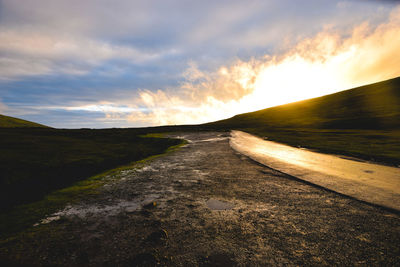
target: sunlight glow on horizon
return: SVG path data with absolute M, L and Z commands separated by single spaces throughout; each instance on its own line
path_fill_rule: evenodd
M 301 58 L 296 57 L 295 59 L 284 62 L 278 65 L 268 66 L 259 73 L 255 80 L 253 93 L 243 98 L 244 104 L 255 110 L 266 108 L 324 95 L 331 92 L 343 88 L 344 84 L 336 74 L 332 72 L 320 63 L 310 63 Z
M 400 76 L 400 56 L 398 52 L 400 45 L 400 8 L 396 8 L 386 22 L 372 29 L 366 22 L 354 28 L 352 34 L 347 37 L 341 37 L 338 33 L 328 31 L 319 33 L 315 37 L 301 41 L 291 50 L 280 57 L 276 56 L 272 57 L 267 55 L 260 59 L 253 59 L 247 62 L 239 61 L 229 66 L 221 66 L 216 73 L 203 73 L 194 66 L 191 71 L 193 78 L 189 77 L 187 83 L 180 89 L 180 95 L 166 92 L 145 92 L 147 101 L 151 102 L 152 112 L 145 114 L 132 113 L 131 118 L 152 121 L 153 125 L 160 124 L 186 124 L 201 123 L 223 119 L 239 114 L 321 96 Z M 193 109 L 184 113 L 178 113 L 174 107 L 181 105 L 192 105 Z M 196 101 L 202 103 L 196 106 Z M 171 109 L 167 111 L 168 105 Z
M 345 65 L 347 60 L 351 60 L 351 57 L 355 52 L 354 48 L 350 50 L 330 57 L 323 61 L 311 61 L 297 55 L 287 58 L 283 61 L 277 64 L 269 64 L 263 67 L 256 77 L 253 86 L 254 88 L 252 93 L 244 97 L 241 104 L 248 106 L 248 110 L 252 111 L 317 97 L 337 92 L 363 85 L 363 83 L 358 81 L 353 81 L 347 78 L 345 73 L 342 73 L 342 66 Z M 364 83 L 366 85 L 369 81 Z
M 165 63 L 140 79 L 140 87 L 126 83 L 121 87 L 117 84 L 104 85 L 102 97 L 97 98 L 95 94 L 87 100 L 77 99 L 61 105 L 41 106 L 42 109 L 79 113 L 83 112 L 90 113 L 97 121 L 124 122 L 124 126 L 131 127 L 204 123 L 228 118 L 235 115 L 317 97 L 400 76 L 400 6 L 391 10 L 388 17 L 376 24 L 366 21 L 356 24 L 347 30 L 327 27 L 307 38 L 299 39 L 294 43 L 279 52 L 255 56 L 244 60 L 236 58 L 209 68 L 191 59 L 187 60 L 187 66 L 182 68 L 176 75 L 169 76 L 167 69 L 172 67 Z M 93 51 L 85 60 L 94 64 L 99 64 L 96 59 L 106 60 L 110 58 L 131 58 L 133 51 L 115 46 L 107 46 Z M 172 77 L 176 82 L 151 86 L 152 79 L 157 80 L 158 76 Z M 82 89 L 88 92 L 97 90 L 100 83 L 89 84 Z M 134 78 L 140 70 L 124 73 L 125 77 Z M 106 73 L 108 68 L 98 70 Z M 59 56 L 56 50 L 54 57 Z M 88 43 L 89 48 L 94 44 Z M 63 71 L 68 72 L 66 67 Z

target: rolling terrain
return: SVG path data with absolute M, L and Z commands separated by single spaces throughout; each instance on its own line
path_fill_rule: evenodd
M 279 264 L 296 265 L 396 265 L 399 260 L 399 214 L 313 184 L 255 162 L 232 149 L 227 131 L 234 129 L 243 130 L 270 139 L 297 146 L 307 147 L 327 152 L 356 156 L 392 164 L 400 163 L 399 91 L 400 79 L 395 79 L 326 96 L 236 116 L 230 119 L 201 125 L 174 126 L 128 129 L 83 129 L 67 130 L 38 127 L 4 127 L 0 129 L 1 208 L 0 217 L 0 265 L 89 266 L 109 265 L 128 266 L 183 266 L 187 265 L 216 266 Z M 188 140 L 186 145 L 163 156 L 137 163 L 141 159 L 166 152 L 172 147 L 183 144 L 182 139 Z M 159 133 L 168 133 L 168 138 L 163 138 Z
M 237 115 L 229 119 L 212 123 L 212 125 L 230 127 L 260 127 L 267 126 L 271 128 L 287 128 L 338 129 L 356 129 L 385 130 L 400 129 L 400 77 L 397 78 L 320 97 L 278 106 L 258 111 Z
M 333 94 L 270 108 L 254 112 L 237 115 L 231 118 L 206 124 L 203 126 L 215 129 L 234 129 L 246 131 L 271 140 L 285 143 L 290 145 L 314 149 L 324 152 L 342 154 L 395 165 L 400 164 L 400 77 L 393 79 L 340 92 Z
M 48 126 L 47 126 L 29 121 L 21 119 L 3 115 L 0 114 L 0 128 L 48 128 Z

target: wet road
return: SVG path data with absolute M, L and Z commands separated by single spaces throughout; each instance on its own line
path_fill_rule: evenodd
M 234 131 L 230 142 L 232 147 L 241 153 L 261 163 L 283 172 L 313 183 L 361 200 L 388 207 L 400 211 L 400 168 L 386 166 L 346 159 L 333 155 L 323 154 L 293 147 L 262 139 L 244 132 Z
M 400 216 L 350 198 L 306 184 L 255 162 L 233 150 L 230 146 L 228 137 L 220 133 L 186 133 L 179 136 L 188 140 L 188 145 L 166 155 L 152 160 L 142 166 L 122 171 L 114 177 L 104 177 L 110 181 L 97 195 L 50 216 L 28 233 L 15 239 L 0 247 L 0 259 L 30 265 L 79 266 L 222 266 L 299 265 L 304 266 L 337 265 L 400 266 Z

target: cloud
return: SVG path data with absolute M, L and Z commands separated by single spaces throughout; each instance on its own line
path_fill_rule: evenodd
M 39 5 L 35 0 L 26 0 L 23 5 L 13 0 L 0 0 L 0 77 L 11 79 L 22 79 L 26 76 L 34 76 L 54 74 L 87 75 L 97 67 L 116 59 L 144 66 L 164 65 L 172 56 L 181 72 L 179 62 L 185 63 L 189 59 L 196 61 L 201 67 L 211 70 L 238 55 L 246 61 L 252 56 L 262 55 L 267 50 L 281 49 L 292 45 L 296 38 L 312 35 L 324 25 L 335 22 L 340 24 L 340 20 L 326 12 L 316 12 L 311 10 L 330 10 L 335 8 L 335 3 L 315 1 L 307 1 L 294 10 L 290 1 L 250 1 L 245 4 L 241 1 L 179 1 L 175 0 L 161 1 L 137 1 L 121 0 L 116 3 L 104 0 L 88 0 L 84 2 L 76 0 L 64 1 L 41 0 Z M 375 11 L 373 12 L 352 12 L 352 18 L 365 16 L 384 16 L 385 12 Z
M 391 78 L 400 76 L 400 41 L 400 8 L 396 8 L 391 13 L 387 21 L 375 27 L 370 26 L 367 21 L 354 27 L 350 36 L 343 36 L 340 32 L 330 29 L 319 33 L 311 38 L 307 38 L 298 43 L 293 49 L 284 54 L 272 57 L 267 55 L 245 62 L 240 60 L 229 66 L 221 66 L 218 71 L 209 73 L 199 70 L 195 63 L 191 62 L 183 75 L 185 79 L 179 88 L 173 90 L 152 92 L 143 90 L 134 105 L 146 108 L 146 112 L 140 111 L 134 111 L 126 118 L 134 122 L 149 122 L 154 125 L 163 124 L 186 124 L 199 123 L 221 119 L 243 112 L 250 111 L 335 92 L 346 89 Z
M 147 62 L 156 59 L 162 55 L 155 53 L 148 53 L 138 50 L 133 47 L 115 45 L 105 42 L 82 38 L 70 38 L 56 35 L 54 36 L 37 33 L 25 33 L 9 31 L 0 31 L 0 51 L 2 55 L 0 58 L 0 77 L 7 79 L 19 78 L 25 76 L 53 74 L 84 75 L 106 61 L 120 59 L 136 64 Z M 167 54 L 171 51 L 166 51 Z
M 8 107 L 3 103 L 1 97 L 0 100 L 0 114 L 5 114 L 7 113 Z
M 373 70 L 364 59 L 361 65 L 355 58 L 363 58 L 379 44 L 370 41 L 371 50 L 360 41 L 378 31 L 376 25 L 388 24 L 387 17 L 394 4 L 378 1 L 331 1 L 307 0 L 296 6 L 289 0 L 254 0 L 188 1 L 174 0 L 156 1 L 122 0 L 118 1 L 98 0 L 79 1 L 25 0 L 23 4 L 14 0 L 0 0 L 0 94 L 12 115 L 23 115 L 48 125 L 59 126 L 65 122 L 70 127 L 86 123 L 100 127 L 113 125 L 134 126 L 161 124 L 196 123 L 224 118 L 240 113 L 307 96 L 332 92 L 336 88 L 349 88 L 358 81 L 365 83 L 385 76 Z M 390 57 L 387 40 L 380 56 L 388 58 L 378 68 L 391 68 L 385 62 L 395 61 L 397 57 Z M 353 25 L 360 26 L 359 40 L 354 40 Z M 362 46 L 354 53 L 346 43 Z M 376 50 L 370 59 L 373 63 L 379 61 Z M 324 89 L 314 76 L 326 81 Z M 314 90 L 299 89 L 305 83 Z M 294 85 L 298 90 L 294 92 L 289 90 Z M 354 69 L 363 69 L 357 75 Z M 364 19 L 369 22 L 363 26 Z M 69 113 L 72 119 L 66 119 Z

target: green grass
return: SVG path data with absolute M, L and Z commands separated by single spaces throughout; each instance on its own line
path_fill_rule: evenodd
M 201 125 L 210 129 L 220 130 L 233 129 L 243 130 L 264 137 L 287 144 L 315 149 L 324 152 L 343 154 L 395 165 L 400 165 L 400 77 L 393 79 L 352 89 L 321 97 L 270 108 L 254 112 L 237 115 L 229 119 Z
M 32 128 L 48 128 L 47 126 L 32 122 L 21 119 L 16 118 L 2 115 L 0 115 L 0 128 L 17 128 L 21 127 Z
M 59 190 L 54 191 L 44 196 L 41 200 L 16 206 L 4 212 L 0 213 L 0 243 L 6 243 L 22 234 L 29 234 L 29 232 L 34 232 L 41 229 L 41 226 L 31 227 L 45 217 L 63 208 L 68 204 L 73 204 L 78 202 L 83 199 L 88 199 L 96 196 L 99 192 L 99 187 L 114 180 L 119 179 L 121 171 L 134 168 L 138 168 L 150 160 L 152 160 L 162 155 L 162 154 L 156 154 L 148 157 L 114 169 L 106 171 L 100 174 L 88 178 L 82 181 L 77 182 L 70 186 Z M 171 146 L 165 150 L 163 154 L 166 153 L 173 151 L 185 143 L 186 142 L 180 142 L 179 144 Z M 162 134 L 158 134 L 158 136 L 162 136 Z
M 68 203 L 72 204 L 84 199 L 94 197 L 99 193 L 98 188 L 106 183 L 118 178 L 120 171 L 138 166 L 185 143 L 183 140 L 167 138 L 160 132 L 171 131 L 170 127 L 160 127 L 133 129 L 106 129 L 98 130 L 84 129 L 68 130 L 56 129 L 20 119 L 0 115 L 0 237 L 4 243 L 21 233 L 27 233 L 27 229 L 34 232 L 42 227 L 31 227 L 41 219 L 65 207 Z
M 47 128 L 3 128 L 0 132 L 0 145 L 1 149 L 0 158 L 0 206 L 3 211 L 17 204 L 28 203 L 32 201 L 39 200 L 45 195 L 54 190 L 69 186 L 73 183 L 110 169 L 157 154 L 163 153 L 171 146 L 179 144 L 181 140 L 166 138 L 140 136 L 155 130 L 143 129 L 115 129 L 93 130 L 86 129 L 74 130 L 63 130 Z

